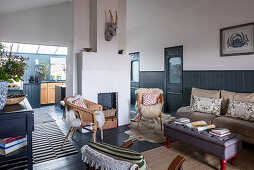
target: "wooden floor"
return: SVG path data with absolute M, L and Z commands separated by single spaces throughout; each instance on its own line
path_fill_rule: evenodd
M 91 133 L 81 134 L 83 133 L 77 132 L 75 136 L 73 141 L 70 137 L 69 141 L 76 147 L 79 152 L 79 153 L 74 155 L 45 162 L 37 164 L 34 165 L 34 169 L 37 170 L 79 170 L 83 169 L 82 170 L 86 169 L 84 164 L 81 159 L 81 155 L 80 150 L 83 145 L 88 144 L 88 141 L 92 139 L 92 137 Z M 108 143 L 114 145 L 121 145 L 127 138 L 128 140 L 128 135 L 124 133 L 125 131 L 129 129 L 127 125 L 125 126 L 121 126 L 114 129 L 104 130 L 104 139 L 105 140 L 101 141 L 100 136 L 100 132 L 98 131 L 97 137 L 96 141 L 101 142 Z M 44 106 L 46 107 L 42 107 L 39 109 L 35 109 L 35 112 L 45 113 L 49 113 L 56 121 L 56 122 L 65 135 L 67 133 L 69 129 L 69 128 L 62 119 L 62 110 L 57 107 L 53 106 Z M 159 144 L 148 142 L 135 142 L 131 149 L 140 152 L 146 151 L 160 146 L 165 145 L 165 143 L 161 144 Z

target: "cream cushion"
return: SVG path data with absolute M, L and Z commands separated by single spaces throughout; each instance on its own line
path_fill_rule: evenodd
M 242 120 L 254 121 L 254 103 L 247 102 L 243 102 L 232 100 L 230 100 L 228 107 L 228 111 L 226 115 L 226 116 L 230 117 L 244 119 Z
M 162 107 L 161 103 L 159 103 L 157 104 L 148 106 L 142 105 L 140 107 L 140 111 L 142 114 L 142 116 L 149 118 L 156 118 L 160 116 L 161 111 Z
M 192 92 L 190 102 L 190 106 L 194 106 L 193 105 L 194 96 L 202 97 L 213 98 L 220 99 L 220 90 L 205 90 L 196 88 L 192 88 Z
M 193 111 L 201 112 L 205 113 L 209 113 L 213 114 L 217 116 L 220 116 L 221 105 L 222 99 L 211 98 L 203 97 L 194 96 L 194 102 L 192 107 Z

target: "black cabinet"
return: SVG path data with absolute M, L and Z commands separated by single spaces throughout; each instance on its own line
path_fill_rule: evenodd
M 33 165 L 32 160 L 32 131 L 34 128 L 34 116 L 32 108 L 30 104 L 27 99 L 26 97 L 24 101 L 23 101 L 19 104 L 15 105 L 5 106 L 3 110 L 0 110 L 0 139 L 19 136 L 23 136 L 27 135 L 27 146 L 17 150 L 11 153 L 4 156 L 0 154 L 0 169 L 19 169 L 19 168 L 23 169 L 28 168 L 29 170 L 32 169 Z
M 40 84 L 38 83 L 24 83 L 23 88 L 23 92 L 26 96 L 27 94 L 27 98 L 30 103 L 33 109 L 34 108 L 39 108 L 40 106 Z

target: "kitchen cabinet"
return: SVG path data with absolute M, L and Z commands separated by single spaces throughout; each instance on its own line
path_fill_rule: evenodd
M 61 82 L 57 83 L 53 82 L 51 83 L 41 83 L 41 104 L 51 104 L 55 103 L 55 86 L 58 85 L 63 85 L 67 84 L 65 82 L 63 83 Z
M 41 83 L 41 104 L 48 104 L 48 83 Z

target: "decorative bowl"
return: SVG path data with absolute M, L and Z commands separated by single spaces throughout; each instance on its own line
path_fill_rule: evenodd
M 92 48 L 82 48 L 87 52 L 91 52 L 92 50 Z
M 7 98 L 5 106 L 6 105 L 13 105 L 18 104 L 24 100 L 26 96 L 24 95 L 9 95 Z

